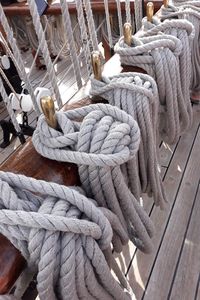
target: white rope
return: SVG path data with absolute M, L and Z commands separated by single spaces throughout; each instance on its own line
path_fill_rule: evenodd
M 111 30 L 110 17 L 109 13 L 108 0 L 104 0 L 104 4 L 106 19 L 107 29 L 109 44 L 110 48 L 112 48 L 113 47 L 112 34 Z
M 191 123 L 191 109 L 188 102 L 188 98 L 184 99 L 181 87 L 181 79 L 179 61 L 183 46 L 181 41 L 177 38 L 173 36 L 160 33 L 159 29 L 158 27 L 156 35 L 144 37 L 133 37 L 131 47 L 125 44 L 123 38 L 121 38 L 115 48 L 116 52 L 119 53 L 122 64 L 137 66 L 147 71 L 147 73 L 155 78 L 158 86 L 160 104 L 160 124 L 159 129 L 162 139 L 169 143 L 175 143 L 178 139 L 181 133 L 189 127 Z M 171 22 L 169 26 L 173 27 L 173 21 L 168 21 Z M 189 30 L 192 30 L 191 25 Z
M 72 61 L 75 77 L 76 77 L 77 85 L 79 89 L 82 87 L 82 83 L 81 74 L 79 63 L 76 50 L 71 23 L 70 16 L 67 2 L 64 0 L 62 0 L 60 1 L 62 13 L 64 26 L 66 34 L 66 38 L 68 41 L 70 54 L 71 58 L 71 63 Z
M 195 34 L 191 44 L 192 70 L 192 79 L 191 88 L 193 91 L 200 92 L 200 49 L 199 45 L 200 35 L 200 5 L 199 3 L 199 7 L 193 6 L 189 4 L 184 5 L 177 8 L 171 5 L 167 7 L 169 8 L 162 7 L 161 14 L 161 20 L 179 18 L 187 20 L 193 24 L 195 29 Z
M 71 188 L 56 184 L 37 180 L 20 175 L 9 173 L 0 172 L 0 232 L 7 237 L 22 254 L 27 261 L 29 270 L 38 269 L 37 280 L 37 289 L 41 300 L 54 299 L 70 299 L 75 300 L 84 298 L 90 300 L 98 299 L 110 300 L 114 299 L 119 300 L 131 300 L 130 294 L 114 279 L 105 258 L 108 254 L 109 261 L 112 260 L 110 246 L 113 234 L 124 240 L 125 233 L 116 216 L 105 208 L 98 208 L 93 200 L 86 198 L 80 188 L 78 190 L 71 186 Z M 14 292 L 14 299 L 19 299 Z M 127 282 L 123 276 L 124 283 Z M 11 295 L 8 299 L 13 299 Z
M 83 0 L 84 8 L 85 6 L 85 11 L 87 19 L 87 23 L 89 31 L 90 37 L 92 43 L 93 51 L 98 51 L 98 43 L 97 36 L 95 28 L 94 20 L 92 11 L 91 4 L 89 0 Z
M 42 52 L 49 76 L 49 79 L 52 87 L 54 91 L 56 100 L 60 109 L 62 106 L 62 102 L 59 90 L 57 84 L 57 82 L 55 73 L 54 68 L 52 64 L 48 47 L 43 28 L 40 21 L 40 17 L 37 8 L 37 6 L 34 0 L 28 0 L 30 11 L 37 36 L 40 43 L 40 45 L 39 46 Z
M 43 115 L 38 121 L 37 127 L 32 138 L 33 143 L 37 151 L 43 156 L 54 160 L 71 162 L 76 163 L 79 167 L 79 174 L 82 185 L 88 197 L 92 197 L 97 201 L 98 205 L 108 208 L 117 215 L 124 229 L 128 234 L 133 243 L 141 250 L 147 252 L 151 251 L 152 247 L 151 239 L 153 232 L 153 227 L 149 218 L 127 186 L 124 176 L 121 171 L 120 166 L 134 157 L 138 149 L 140 140 L 140 132 L 137 124 L 131 116 L 117 108 L 109 105 L 100 104 L 96 104 L 65 112 L 58 112 L 56 115 L 61 131 L 57 131 L 48 126 Z M 114 237 L 113 244 L 114 249 L 118 252 L 122 251 L 122 243 L 118 238 Z M 77 120 L 83 120 L 82 123 L 77 123 Z
M 17 44 L 13 34 L 13 32 L 9 25 L 6 17 L 4 13 L 2 5 L 0 3 L 0 17 L 1 23 L 7 36 L 8 43 L 9 43 L 11 47 L 14 54 L 14 56 L 11 56 L 12 59 L 19 73 L 21 78 L 25 83 L 25 84 L 33 102 L 33 105 L 36 112 L 38 116 L 40 115 L 40 111 L 37 104 L 33 90 L 29 79 L 27 74 L 26 73 L 25 68 L 21 54 L 17 46 Z M 14 57 L 14 61 L 13 59 Z
M 86 59 L 86 64 L 88 75 L 88 79 L 91 73 L 91 56 L 89 47 L 87 30 L 85 22 L 84 13 L 83 9 L 82 0 L 76 0 L 76 5 L 78 20 L 79 25 L 81 34 L 82 45 L 84 53 L 84 55 Z
M 135 0 L 134 3 L 135 18 L 136 32 L 141 28 L 142 22 L 143 13 L 142 8 L 142 0 Z
M 121 37 L 123 34 L 123 28 L 122 19 L 121 6 L 121 2 L 120 0 L 116 0 L 117 6 L 118 21 L 119 25 L 119 31 Z
M 130 4 L 130 0 L 125 0 L 125 4 L 126 18 L 126 22 L 130 23 L 131 25 L 131 11 Z
M 126 174 L 132 193 L 137 197 L 138 201 L 142 193 L 147 193 L 153 196 L 156 205 L 164 207 L 166 199 L 159 171 L 157 148 L 158 143 L 156 133 L 157 133 L 158 111 L 158 93 L 155 81 L 150 76 L 136 73 L 125 73 L 112 77 L 111 78 L 103 77 L 102 81 L 92 80 L 90 95 L 98 95 L 109 101 L 109 103 L 120 108 L 134 117 L 138 123 L 141 133 L 141 141 L 137 157 L 131 161 L 129 161 L 123 171 Z

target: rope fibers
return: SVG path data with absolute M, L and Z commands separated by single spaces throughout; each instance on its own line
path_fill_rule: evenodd
M 116 216 L 105 208 L 98 208 L 93 200 L 86 198 L 80 188 L 69 187 L 30 178 L 24 176 L 0 171 L 0 230 L 22 254 L 28 263 L 28 268 L 31 270 L 37 269 L 37 289 L 41 300 L 72 299 L 97 299 L 112 300 L 110 299 L 126 300 L 131 299 L 129 293 L 125 291 L 121 285 L 115 280 L 105 259 L 106 255 L 112 257 L 110 247 L 113 231 L 121 240 L 126 240 L 126 234 Z M 14 296 L 4 296 L 0 296 L 6 299 L 13 299 Z M 17 295 L 14 299 L 18 299 Z
M 185 19 L 185 23 L 187 24 L 187 20 L 193 24 L 195 32 L 191 45 L 192 71 L 191 86 L 192 91 L 196 92 L 200 92 L 200 46 L 199 48 L 200 42 L 200 3 L 198 3 L 198 6 L 192 2 L 186 2 L 186 3 L 179 7 L 178 8 L 171 5 L 168 6 L 168 8 L 162 7 L 161 12 L 161 17 L 160 15 L 161 20 L 178 18 L 179 19 Z
M 181 40 L 174 36 L 160 32 L 160 27 L 165 26 L 169 28 L 174 24 L 170 22 L 167 26 L 162 24 L 152 29 L 152 31 L 156 31 L 155 35 L 148 36 L 145 31 L 141 33 L 142 36 L 132 36 L 132 44 L 130 48 L 127 44 L 126 45 L 122 36 L 115 48 L 116 53 L 120 54 L 121 64 L 128 65 L 137 66 L 143 69 L 156 80 L 158 87 L 160 106 L 160 113 L 161 111 L 159 130 L 162 139 L 170 144 L 176 143 L 179 137 L 182 132 L 189 128 L 191 124 L 191 109 L 188 97 L 188 91 L 185 87 L 182 92 L 181 81 L 181 72 L 185 67 L 188 71 L 190 69 L 189 58 L 191 58 L 189 49 L 187 53 L 187 59 L 180 68 L 180 60 L 183 61 L 180 57 L 182 52 L 183 46 Z M 187 39 L 185 43 L 190 43 Z
M 126 179 L 121 171 L 120 166 L 134 157 L 138 149 L 140 141 L 140 132 L 137 124 L 131 116 L 115 107 L 108 105 L 100 104 L 96 104 L 70 111 L 57 113 L 56 116 L 62 132 L 53 129 L 48 126 L 43 116 L 38 120 L 38 124 L 32 139 L 34 145 L 36 149 L 42 156 L 59 161 L 66 161 L 76 163 L 79 168 L 79 174 L 82 186 L 88 196 L 96 200 L 99 206 L 108 208 L 117 215 L 124 229 L 128 234 L 131 241 L 140 249 L 145 252 L 150 252 L 152 248 L 151 238 L 153 233 L 153 226 L 148 216 L 130 191 L 126 183 Z M 114 249 L 118 252 L 122 251 L 122 243 L 114 237 L 113 241 Z M 83 119 L 82 123 L 76 123 L 77 120 Z
M 157 150 L 157 127 L 158 105 L 158 94 L 156 84 L 154 80 L 150 76 L 136 73 L 124 73 L 119 75 L 111 77 L 112 78 L 103 77 L 102 81 L 98 81 L 92 78 L 90 95 L 98 95 L 109 101 L 109 103 L 117 107 L 130 114 L 138 123 L 141 133 L 141 141 L 138 154 L 135 158 L 128 162 L 122 169 L 124 173 L 132 192 L 139 201 L 142 192 L 153 196 L 156 204 L 162 207 L 166 201 L 159 170 Z

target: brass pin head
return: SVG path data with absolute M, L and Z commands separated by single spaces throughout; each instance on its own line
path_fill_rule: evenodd
M 154 6 L 153 2 L 148 2 L 147 5 L 147 11 L 146 12 L 147 16 L 147 20 L 150 22 L 152 22 L 153 17 L 154 13 Z
M 44 114 L 47 122 L 49 126 L 55 129 L 57 128 L 57 121 L 55 113 L 55 109 L 54 102 L 51 96 L 45 96 L 40 99 L 41 107 Z
M 92 59 L 91 57 L 92 62 L 92 66 L 95 79 L 100 80 L 101 80 L 102 77 L 101 62 L 100 52 L 98 51 L 93 51 L 92 54 Z
M 163 4 L 165 8 L 168 8 L 169 4 L 169 0 L 163 0 Z
M 129 46 L 131 45 L 132 39 L 132 27 L 130 23 L 125 23 L 123 28 L 124 38 L 124 42 Z

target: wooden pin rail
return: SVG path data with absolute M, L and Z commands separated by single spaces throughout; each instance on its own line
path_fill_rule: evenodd
M 30 13 L 29 8 L 27 3 L 23 2 L 24 3 L 17 3 L 11 4 L 7 6 L 4 6 L 4 11 L 7 16 L 24 15 L 30 15 Z M 48 7 L 45 12 L 46 15 L 59 15 L 61 14 L 61 10 L 59 0 L 55 0 L 57 1 L 52 1 L 52 2 Z M 96 13 L 105 13 L 104 2 L 103 0 L 91 0 L 91 4 L 93 12 Z M 115 0 L 109 0 L 109 13 L 113 13 L 117 11 L 117 7 L 116 2 Z M 164 1 L 160 0 L 153 0 L 155 11 L 155 12 L 159 10 Z M 76 13 L 76 7 L 75 3 L 68 3 L 69 11 L 71 13 Z M 125 11 L 125 4 L 123 0 L 121 3 L 121 7 L 122 11 Z M 131 10 L 133 13 L 134 11 L 134 2 L 130 2 Z M 149 1 L 145 1 L 144 3 L 145 9 L 148 2 Z

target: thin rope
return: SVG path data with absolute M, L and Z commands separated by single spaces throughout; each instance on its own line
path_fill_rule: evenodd
M 38 116 L 41 114 L 35 97 L 34 92 L 31 85 L 30 81 L 27 74 L 26 73 L 25 68 L 21 54 L 17 46 L 17 44 L 13 34 L 13 32 L 9 25 L 6 17 L 4 13 L 2 5 L 0 3 L 0 17 L 1 23 L 7 36 L 8 42 L 10 45 L 15 56 L 13 56 L 11 57 L 19 73 L 21 78 L 25 83 L 28 91 L 32 99 L 34 108 Z M 13 59 L 14 57 L 14 61 Z
M 119 25 L 119 31 L 121 37 L 123 34 L 123 28 L 122 19 L 121 6 L 121 2 L 120 0 L 116 0 L 117 6 L 118 21 Z
M 30 10 L 30 14 L 31 14 L 36 33 L 39 41 L 40 41 L 40 45 L 39 46 L 43 54 L 44 59 L 47 69 L 48 75 L 49 73 L 49 78 L 50 82 L 55 94 L 56 100 L 60 109 L 62 106 L 62 102 L 59 90 L 57 84 L 56 76 L 55 73 L 54 68 L 52 64 L 48 47 L 44 32 L 40 21 L 40 18 L 35 1 L 33 0 L 28 0 L 28 2 Z
M 113 46 L 112 35 L 111 29 L 110 18 L 109 11 L 108 0 L 104 0 L 104 4 L 106 19 L 107 29 L 109 44 L 110 48 L 114 47 Z
M 95 28 L 94 20 L 92 10 L 90 1 L 86 0 L 82 0 L 85 8 L 85 11 L 87 19 L 87 23 L 90 35 L 90 38 L 92 43 L 93 51 L 98 51 L 98 43 L 97 36 Z
M 77 55 L 77 53 L 74 40 L 73 33 L 71 25 L 70 14 L 69 15 L 68 5 L 66 1 L 64 0 L 62 0 L 60 1 L 62 13 L 64 26 L 66 34 L 66 39 L 67 39 L 69 44 L 69 48 L 71 59 L 71 61 L 73 65 L 74 72 L 76 79 L 78 88 L 80 89 L 82 86 L 81 72 Z

